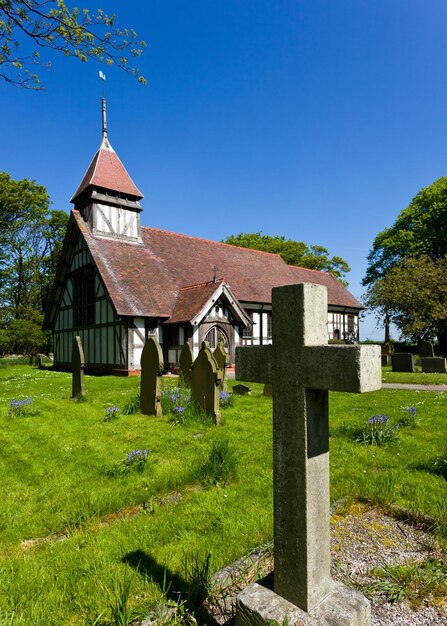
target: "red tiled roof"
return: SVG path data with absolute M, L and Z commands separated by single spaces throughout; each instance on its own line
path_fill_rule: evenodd
M 216 282 L 212 281 L 208 282 L 181 288 L 176 301 L 173 312 L 167 323 L 175 323 L 188 322 L 194 318 L 202 309 L 208 301 L 221 285 L 222 280 Z
M 315 270 L 293 266 L 288 266 L 293 279 L 292 283 L 314 283 L 326 286 L 328 291 L 328 301 L 330 305 L 352 308 L 362 309 L 363 307 L 360 303 L 341 283 L 338 279 L 331 274 Z
M 143 196 L 133 182 L 119 158 L 111 146 L 107 139 L 104 139 L 99 149 L 93 158 L 77 190 L 70 201 L 72 202 L 90 185 L 103 188 L 124 194 L 136 197 L 141 199 Z
M 188 297 L 194 295 L 194 290 L 188 295 L 185 289 L 183 301 L 176 302 L 181 289 L 202 283 L 209 283 L 216 274 L 227 284 L 240 303 L 271 303 L 271 287 L 300 282 L 311 282 L 327 285 L 329 304 L 343 307 L 362 308 L 359 302 L 333 276 L 321 272 L 288 266 L 279 255 L 239 247 L 146 227 L 141 227 L 143 244 L 134 244 L 93 236 L 77 210 L 73 214 L 93 257 L 118 314 L 126 316 L 159 317 L 170 318 L 175 312 L 176 304 L 186 307 Z M 200 302 L 205 295 L 205 286 L 200 295 Z

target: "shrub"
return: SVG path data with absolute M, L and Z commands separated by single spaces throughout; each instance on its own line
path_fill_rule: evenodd
M 447 480 L 447 445 L 443 454 L 434 458 L 430 464 L 430 470 L 435 474 L 441 476 Z
M 110 406 L 106 409 L 105 414 L 103 420 L 105 422 L 110 422 L 117 419 L 119 415 L 119 408 L 116 406 Z
M 403 416 L 400 421 L 400 425 L 406 427 L 413 428 L 417 427 L 419 423 L 419 419 L 417 416 L 417 409 L 413 405 L 409 407 L 401 407 L 403 411 Z
M 9 413 L 10 417 L 18 418 L 19 417 L 23 417 L 30 414 L 29 408 L 32 403 L 32 397 L 28 397 L 22 400 L 14 399 L 9 403 Z
M 231 395 L 226 391 L 221 391 L 219 397 L 220 407 L 223 408 L 227 408 L 233 406 L 234 402 L 234 399 L 232 395 Z
M 122 410 L 122 414 L 125 415 L 132 415 L 138 413 L 140 410 L 140 399 L 139 395 L 135 395 L 129 399 L 124 406 Z
M 201 465 L 199 469 L 199 479 L 206 485 L 225 485 L 236 478 L 237 472 L 238 459 L 235 451 L 231 446 L 227 438 L 220 437 L 213 440 L 208 450 L 203 457 Z
M 399 423 L 394 426 L 390 426 L 390 417 L 383 414 L 372 417 L 368 419 L 366 424 L 362 430 L 356 433 L 355 440 L 359 443 L 366 445 L 370 445 L 381 446 L 396 443 L 399 437 L 398 433 Z

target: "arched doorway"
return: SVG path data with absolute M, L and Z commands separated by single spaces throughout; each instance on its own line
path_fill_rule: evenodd
M 228 338 L 225 332 L 221 328 L 217 326 L 212 326 L 206 334 L 204 340 L 208 342 L 211 350 L 215 349 L 220 341 L 221 341 L 226 352 L 229 353 L 230 351 Z

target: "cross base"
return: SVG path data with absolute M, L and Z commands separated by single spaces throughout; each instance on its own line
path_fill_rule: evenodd
M 251 585 L 243 590 L 238 596 L 236 606 L 236 626 L 267 626 L 273 624 L 280 626 L 334 626 L 371 626 L 371 610 L 369 601 L 360 593 L 332 580 L 332 590 L 311 612 L 307 613 L 280 596 L 260 581 Z

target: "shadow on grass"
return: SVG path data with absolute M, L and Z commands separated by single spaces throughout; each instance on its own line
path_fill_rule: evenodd
M 165 566 L 160 565 L 153 557 L 141 550 L 136 550 L 124 556 L 122 561 L 149 579 L 159 585 L 167 600 L 172 600 L 180 606 L 184 603 L 188 611 L 195 616 L 199 623 L 207 623 L 204 619 L 203 603 L 211 591 L 211 553 L 201 560 L 196 553 L 184 558 L 185 575 L 182 577 L 171 571 Z
M 159 563 L 151 556 L 142 550 L 136 550 L 125 555 L 121 560 L 142 575 L 158 584 L 163 591 L 167 591 L 168 598 L 177 601 L 180 596 L 184 596 L 187 591 L 188 585 L 185 579 L 178 575 Z

